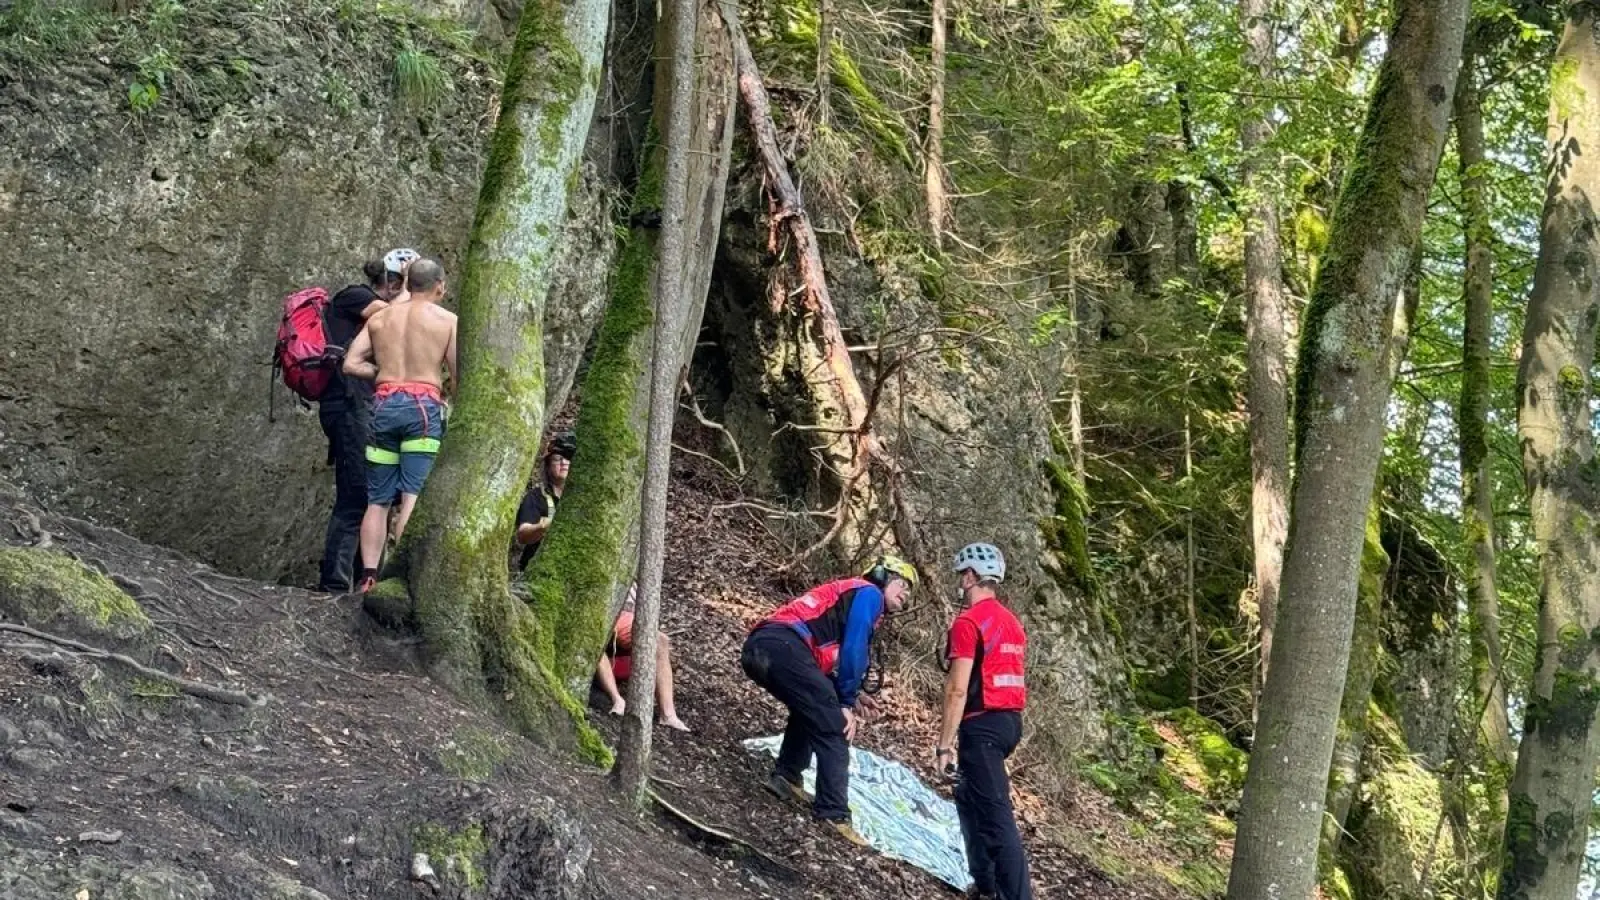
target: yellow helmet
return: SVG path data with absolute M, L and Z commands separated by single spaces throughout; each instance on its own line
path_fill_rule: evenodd
M 862 576 L 868 580 L 882 585 L 886 584 L 890 577 L 900 577 L 907 581 L 909 585 L 915 586 L 918 580 L 918 574 L 916 568 L 909 562 L 899 557 L 891 555 L 882 555 L 874 562 Z

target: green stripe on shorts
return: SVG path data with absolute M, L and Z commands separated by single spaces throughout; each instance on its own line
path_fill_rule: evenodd
M 431 438 L 414 438 L 401 441 L 400 448 L 400 453 L 412 453 L 435 454 L 439 451 L 440 444 L 439 439 Z
M 400 461 L 400 453 L 373 446 L 368 446 L 364 449 L 367 462 L 378 465 L 398 465 Z

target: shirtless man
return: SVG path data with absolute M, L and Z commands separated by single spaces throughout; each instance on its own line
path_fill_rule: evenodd
M 444 398 L 440 369 L 447 369 L 452 390 L 457 383 L 456 316 L 438 305 L 445 292 L 445 274 L 438 261 L 418 258 L 406 268 L 407 301 L 394 303 L 373 315 L 351 345 L 345 359 L 344 372 L 352 377 L 377 381 L 372 422 L 372 444 L 365 449 L 368 463 L 368 506 L 361 525 L 360 544 L 364 568 L 357 591 L 367 593 L 377 580 L 377 562 L 383 549 L 389 509 L 398 494 L 400 503 L 394 526 L 394 538 L 400 538 L 434 460 L 444 431 Z

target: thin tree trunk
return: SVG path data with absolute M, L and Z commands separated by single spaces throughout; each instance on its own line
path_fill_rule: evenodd
M 1369 712 L 1383 644 L 1383 620 L 1386 579 L 1392 563 L 1381 543 L 1382 479 L 1376 480 L 1366 521 L 1349 662 L 1341 701 L 1329 776 L 1321 849 L 1323 872 L 1331 871 L 1347 824 L 1348 815 L 1361 784 L 1363 757 L 1368 744 Z M 1393 380 L 1407 356 L 1413 327 L 1419 307 L 1424 260 L 1419 245 L 1412 256 L 1404 287 L 1393 309 L 1387 355 L 1389 381 Z
M 633 632 L 635 666 L 629 684 L 627 713 L 623 723 L 615 773 L 619 790 L 637 806 L 644 807 L 647 797 L 655 691 L 656 634 L 660 618 L 660 596 L 665 549 L 666 511 L 674 419 L 682 360 L 681 345 L 686 310 L 684 269 L 691 224 L 687 211 L 688 177 L 698 0 L 672 0 L 663 12 L 670 37 L 669 55 L 658 55 L 670 88 L 663 132 L 665 149 L 660 250 L 657 274 L 650 395 L 636 583 L 638 587 Z
M 1486 157 L 1480 96 L 1475 65 L 1478 41 L 1470 36 L 1455 99 L 1457 140 L 1462 196 L 1466 264 L 1463 291 L 1465 304 L 1460 402 L 1457 412 L 1461 482 L 1462 525 L 1471 560 L 1465 579 L 1470 619 L 1470 658 L 1474 688 L 1473 708 L 1479 711 L 1472 725 L 1469 747 L 1483 764 L 1483 786 L 1488 795 L 1483 820 L 1476 823 L 1486 849 L 1473 873 L 1476 883 L 1487 884 L 1499 863 L 1500 845 L 1515 747 L 1510 735 L 1498 606 L 1493 493 L 1487 438 L 1491 382 L 1494 271 L 1493 236 L 1486 194 Z
M 524 7 L 509 65 L 460 285 L 458 327 L 460 375 L 449 432 L 392 569 L 406 580 L 386 582 L 375 600 L 409 591 L 428 652 L 430 672 L 455 693 L 485 704 L 498 701 L 513 726 L 550 741 L 571 735 L 559 688 L 542 675 L 548 659 L 534 658 L 534 620 L 509 594 L 504 562 L 515 508 L 529 476 L 545 415 L 541 322 L 556 249 L 594 108 L 610 4 L 596 0 L 534 0 Z
M 1472 624 L 1471 660 L 1478 704 L 1482 709 L 1477 740 L 1491 763 L 1509 772 L 1514 750 L 1509 731 L 1497 595 L 1493 498 L 1487 439 L 1490 392 L 1492 308 L 1494 284 L 1492 231 L 1487 200 L 1484 168 L 1487 164 L 1479 90 L 1473 64 L 1475 54 L 1469 48 L 1455 98 L 1466 255 L 1462 390 L 1458 412 L 1463 526 L 1473 561 L 1466 580 Z M 1497 789 L 1503 791 L 1503 775 Z
M 1185 593 L 1189 635 L 1189 702 L 1192 709 L 1199 710 L 1199 679 L 1200 671 L 1199 628 L 1195 590 L 1195 569 L 1194 512 L 1195 498 L 1193 494 L 1193 445 L 1190 413 L 1186 411 L 1184 421 L 1184 447 L 1185 479 L 1191 492 L 1185 521 Z
M 1265 154 L 1273 129 L 1267 107 L 1252 113 L 1242 125 L 1244 192 L 1250 199 L 1250 219 L 1245 232 L 1245 269 L 1249 428 L 1252 468 L 1252 534 L 1260 644 L 1256 695 L 1268 672 L 1289 514 L 1289 425 L 1286 320 L 1289 315 L 1285 302 L 1276 187 L 1270 179 L 1276 168 Z M 1263 88 L 1275 79 L 1275 50 L 1269 0 L 1241 0 L 1240 13 L 1246 39 L 1245 63 Z
M 652 315 L 663 210 L 667 146 L 654 138 L 642 151 L 643 162 L 630 213 L 631 227 L 620 252 L 606 310 L 583 383 L 583 400 L 577 422 L 578 450 L 560 510 L 526 575 L 530 597 L 550 644 L 553 674 L 571 690 L 584 691 L 609 631 L 610 620 L 634 576 L 651 380 Z M 687 360 L 697 337 L 720 227 L 730 160 L 733 119 L 734 73 L 728 34 L 719 16 L 702 14 L 688 155 L 689 177 L 687 213 L 693 251 L 682 258 L 684 291 L 690 305 L 679 329 L 675 371 Z M 667 134 L 666 113 L 671 100 L 670 54 L 659 62 L 651 135 Z M 665 21 L 657 30 L 659 45 L 669 43 Z
M 1505 835 L 1506 856 L 1499 888 L 1501 900 L 1567 900 L 1575 895 L 1587 841 L 1599 741 L 1594 724 L 1600 688 L 1600 537 L 1593 517 L 1600 504 L 1596 488 L 1590 378 L 1600 304 L 1596 291 L 1600 230 L 1594 204 L 1600 193 L 1600 47 L 1595 32 L 1600 16 L 1592 2 L 1572 3 L 1552 70 L 1546 196 L 1535 279 L 1525 323 L 1518 381 L 1520 433 L 1533 532 L 1540 550 L 1539 652 L 1511 789 Z
M 943 162 L 943 144 L 946 66 L 946 30 L 947 0 L 932 0 L 930 58 L 931 78 L 927 127 L 924 152 L 924 178 L 930 233 L 936 247 L 942 249 L 944 228 L 948 220 L 947 200 Z
M 1339 712 L 1339 719 L 1327 786 L 1326 815 L 1323 820 L 1321 855 L 1323 871 L 1332 871 L 1346 826 L 1349 812 L 1360 785 L 1372 691 L 1377 674 L 1382 638 L 1383 590 L 1391 562 L 1381 543 L 1381 491 L 1375 490 L 1367 517 L 1357 593 L 1357 605 L 1352 636 L 1350 660 Z
M 1467 15 L 1467 0 L 1400 0 L 1387 56 L 1378 73 L 1369 112 L 1336 212 L 1326 259 L 1305 320 L 1297 406 L 1298 464 L 1270 675 L 1262 691 L 1258 727 L 1241 807 L 1228 897 L 1233 900 L 1310 898 L 1316 882 L 1317 852 L 1331 754 L 1350 651 L 1365 518 L 1375 481 L 1390 385 L 1389 356 L 1394 304 L 1408 273 L 1445 138 Z
M 831 55 L 834 13 L 831 0 L 817 0 L 817 43 L 815 63 L 815 79 L 817 95 L 817 125 L 825 129 L 831 125 Z

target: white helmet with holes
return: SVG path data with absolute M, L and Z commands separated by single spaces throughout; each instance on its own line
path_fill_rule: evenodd
M 409 248 L 397 248 L 389 252 L 384 256 L 383 261 L 385 268 L 388 272 L 399 274 L 404 272 L 407 265 L 420 257 L 418 252 Z
M 994 545 L 980 542 L 967 545 L 957 553 L 954 562 L 954 571 L 958 573 L 970 569 L 981 579 L 990 579 L 998 582 L 1004 580 L 1005 572 L 1005 560 L 999 549 Z

